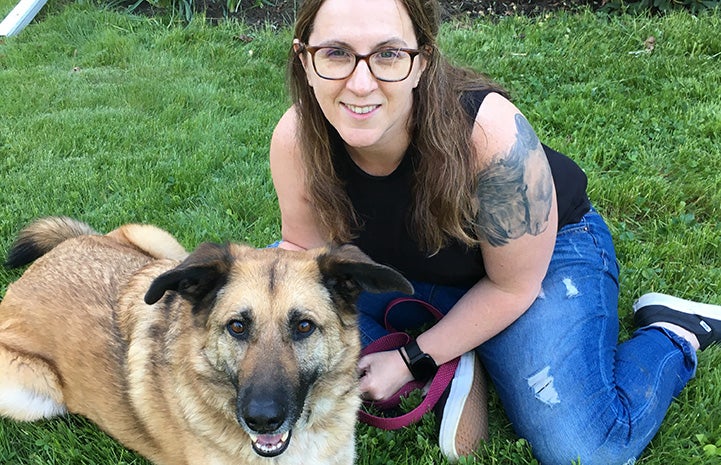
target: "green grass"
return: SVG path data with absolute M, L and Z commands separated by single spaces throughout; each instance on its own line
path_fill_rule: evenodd
M 288 105 L 283 79 L 286 51 L 292 34 L 286 29 L 253 30 L 234 23 L 211 28 L 197 21 L 184 28 L 164 21 L 103 11 L 88 5 L 49 3 L 36 21 L 15 38 L 0 39 L 0 255 L 4 255 L 18 229 L 38 216 L 64 214 L 80 218 L 103 232 L 127 222 L 150 222 L 170 230 L 190 249 L 205 240 L 232 240 L 262 246 L 279 238 L 279 217 L 268 169 L 268 146 L 273 126 Z M 679 12 L 664 17 L 604 16 L 586 13 L 453 24 L 445 27 L 442 48 L 458 62 L 483 70 L 507 86 L 544 141 L 574 158 L 587 171 L 592 199 L 611 225 L 622 269 L 621 304 L 622 340 L 632 331 L 630 304 L 640 293 L 657 290 L 721 305 L 721 98 L 721 13 L 694 16 Z M 638 463 L 655 465 L 720 463 L 721 457 L 721 372 L 721 349 L 713 348 L 701 354 L 698 373 L 671 408 L 662 428 Z M 0 464 L 146 464 L 144 460 L 123 449 L 83 419 L 71 417 L 26 425 L 0 420 Z M 417 427 L 391 433 L 360 426 L 358 442 L 359 464 L 443 464 L 435 442 L 434 422 L 428 417 Z M 491 438 L 471 464 L 533 464 L 530 448 L 514 434 L 495 396 L 491 398 Z M 0 294 L 21 273 L 1 269 Z M 654 53 L 636 53 L 650 35 L 657 37 Z M 9 12 L 16 0 L 0 0 L 0 18 Z

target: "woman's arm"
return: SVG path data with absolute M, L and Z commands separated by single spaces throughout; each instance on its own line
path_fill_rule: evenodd
M 487 275 L 469 290 L 442 320 L 416 338 L 421 350 L 431 355 L 439 365 L 473 349 L 505 329 L 526 311 L 539 294 L 553 252 L 557 228 L 557 209 L 553 179 L 543 148 L 531 127 L 515 106 L 498 94 L 490 94 L 484 101 L 477 116 L 473 137 L 479 156 L 479 185 L 476 193 L 479 203 L 479 213 L 476 226 Z M 367 375 L 361 379 L 361 388 L 367 398 L 385 399 L 412 378 L 397 352 L 383 352 L 363 357 L 358 368 Z
M 270 166 L 273 183 L 278 198 L 281 215 L 281 230 L 282 240 L 279 247 L 294 250 L 304 250 L 325 245 L 324 236 L 320 231 L 306 193 L 304 168 L 302 162 L 299 144 L 296 136 L 297 132 L 297 118 L 295 109 L 291 107 L 281 118 L 273 133 L 270 146 Z
M 477 191 L 480 212 L 478 217 L 477 231 L 482 241 L 481 247 L 487 276 L 480 280 L 454 307 L 445 318 L 418 338 L 419 346 L 441 364 L 476 347 L 499 333 L 511 324 L 527 310 L 539 294 L 554 248 L 557 229 L 557 209 L 553 179 L 544 151 L 535 133 L 528 122 L 514 105 L 498 94 L 489 94 L 483 103 L 476 118 L 477 125 L 473 133 L 474 141 L 480 155 L 479 185 Z

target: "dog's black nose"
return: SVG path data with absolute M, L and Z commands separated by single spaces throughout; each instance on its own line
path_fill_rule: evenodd
M 287 417 L 287 412 L 285 407 L 281 404 L 270 399 L 264 399 L 251 399 L 242 410 L 242 415 L 245 422 L 248 427 L 255 432 L 262 434 L 267 434 L 275 432 L 283 425 Z

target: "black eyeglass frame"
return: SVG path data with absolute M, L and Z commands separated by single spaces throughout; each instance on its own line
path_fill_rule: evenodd
M 408 78 L 412 70 L 415 57 L 420 54 L 429 52 L 426 45 L 419 49 L 415 49 L 396 47 L 390 47 L 383 49 L 377 50 L 367 54 L 358 54 L 346 48 L 329 46 L 309 46 L 299 41 L 297 54 L 308 52 L 311 56 L 311 61 L 316 74 L 320 77 L 327 80 L 341 80 L 346 79 L 354 73 L 358 65 L 359 61 L 365 61 L 368 68 L 375 79 L 384 82 L 399 82 Z M 371 56 L 384 51 L 401 51 L 409 54 L 411 58 L 409 69 L 405 76 L 399 79 L 389 80 L 378 77 L 373 71 L 369 59 Z M 340 50 L 352 54 L 355 58 L 355 63 L 351 71 L 347 76 L 340 78 L 333 78 L 327 77 L 319 73 L 316 67 L 315 60 L 315 53 L 319 50 L 328 48 Z

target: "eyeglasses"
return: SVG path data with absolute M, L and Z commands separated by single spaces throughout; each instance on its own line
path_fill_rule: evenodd
M 336 47 L 310 47 L 300 42 L 298 53 L 302 53 L 306 51 L 310 54 L 315 72 L 322 78 L 330 80 L 340 80 L 348 78 L 355 70 L 360 61 L 365 61 L 372 75 L 380 81 L 389 82 L 396 82 L 404 80 L 410 75 L 414 58 L 423 51 L 417 49 L 399 48 L 385 48 L 365 55 L 357 54 L 347 49 Z

